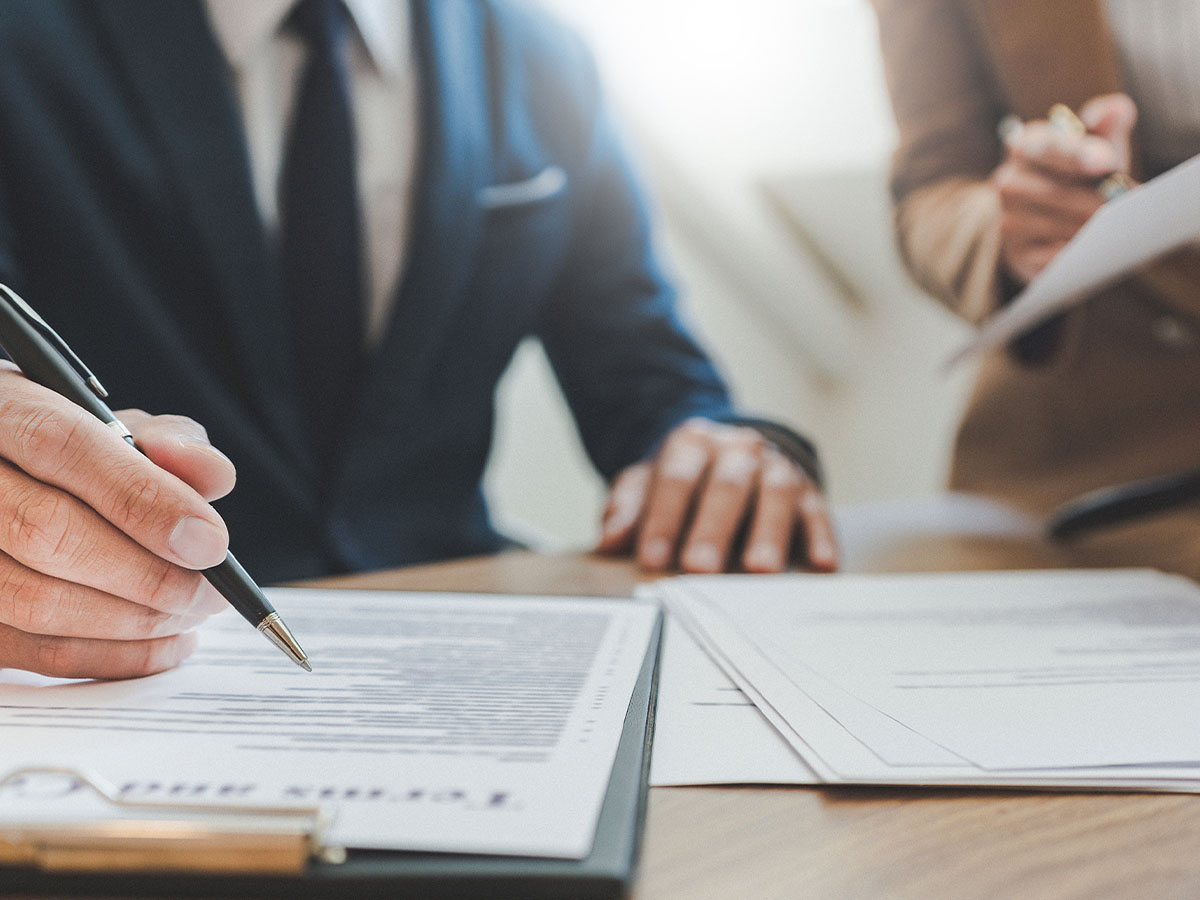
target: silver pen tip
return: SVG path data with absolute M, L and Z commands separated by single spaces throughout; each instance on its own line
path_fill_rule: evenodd
M 307 656 L 277 612 L 272 612 L 257 626 L 258 630 L 290 658 L 294 662 L 311 673 L 312 669 Z

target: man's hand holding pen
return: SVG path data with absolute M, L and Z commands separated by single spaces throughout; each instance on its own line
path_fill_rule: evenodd
M 1131 157 L 1130 138 L 1138 114 L 1132 100 L 1124 94 L 1110 94 L 1094 98 L 1083 106 L 1077 119 L 1067 107 L 1056 106 L 1047 119 L 1025 122 L 1006 120 L 1001 130 L 1007 156 L 991 177 L 1000 207 L 1001 259 L 1009 275 L 1022 285 L 1034 279 L 1122 183 L 1127 185 Z
M 25 378 L 12 364 L 0 361 L 0 584 L 0 665 L 58 676 L 115 678 L 139 676 L 170 668 L 190 653 L 196 641 L 190 630 L 227 603 L 198 570 L 220 564 L 229 548 L 226 527 L 210 503 L 232 490 L 235 476 L 232 464 L 209 444 L 203 428 L 188 419 L 129 411 L 120 413 L 146 455 L 133 452 L 115 431 L 74 403 Z

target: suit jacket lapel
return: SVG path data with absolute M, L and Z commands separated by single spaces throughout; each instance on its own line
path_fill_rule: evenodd
M 460 0 L 415 0 L 413 7 L 414 39 L 421 69 L 420 149 L 411 243 L 407 253 L 406 270 L 384 338 L 372 364 L 372 382 L 390 392 L 433 364 L 440 333 L 449 325 L 471 279 L 484 224 L 476 196 L 490 176 L 490 138 L 489 97 L 482 4 Z
M 292 366 L 276 264 L 268 248 L 253 192 L 241 121 L 227 80 L 225 59 L 211 34 L 201 3 L 148 3 L 143 0 L 108 0 L 96 5 L 126 69 L 134 93 L 161 140 L 178 189 L 195 227 L 198 251 L 207 257 L 224 317 L 230 325 L 236 356 L 245 367 L 238 381 L 246 386 L 254 415 L 270 435 L 271 443 L 294 457 L 291 462 L 305 465 L 307 451 L 290 380 Z

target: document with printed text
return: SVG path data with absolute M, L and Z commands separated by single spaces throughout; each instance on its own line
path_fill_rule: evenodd
M 1142 570 L 852 576 L 688 577 L 660 583 L 659 590 L 671 609 L 735 683 L 739 685 L 822 780 L 830 782 L 1122 788 L 1200 791 L 1200 592 L 1200 587 L 1184 578 Z
M 327 841 L 351 847 L 570 858 L 588 855 L 630 700 L 659 615 L 652 605 L 619 600 L 534 598 L 384 592 L 275 589 L 268 592 L 310 654 L 314 670 L 310 675 L 293 666 L 231 610 L 203 626 L 198 652 L 175 671 L 126 682 L 68 682 L 0 669 L 0 774 L 27 766 L 63 766 L 91 770 L 118 787 L 122 798 L 171 802 L 264 805 L 327 805 L 335 816 Z M 0 794 L 0 822 L 20 805 L 18 785 Z

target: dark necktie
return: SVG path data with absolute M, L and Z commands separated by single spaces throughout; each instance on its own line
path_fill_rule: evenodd
M 328 466 L 362 375 L 364 354 L 363 270 L 355 161 L 355 148 L 347 41 L 349 24 L 342 0 L 300 0 L 287 23 L 303 39 L 309 56 L 298 89 L 279 188 L 283 277 L 291 318 L 298 379 L 309 415 L 311 432 L 323 468 Z

